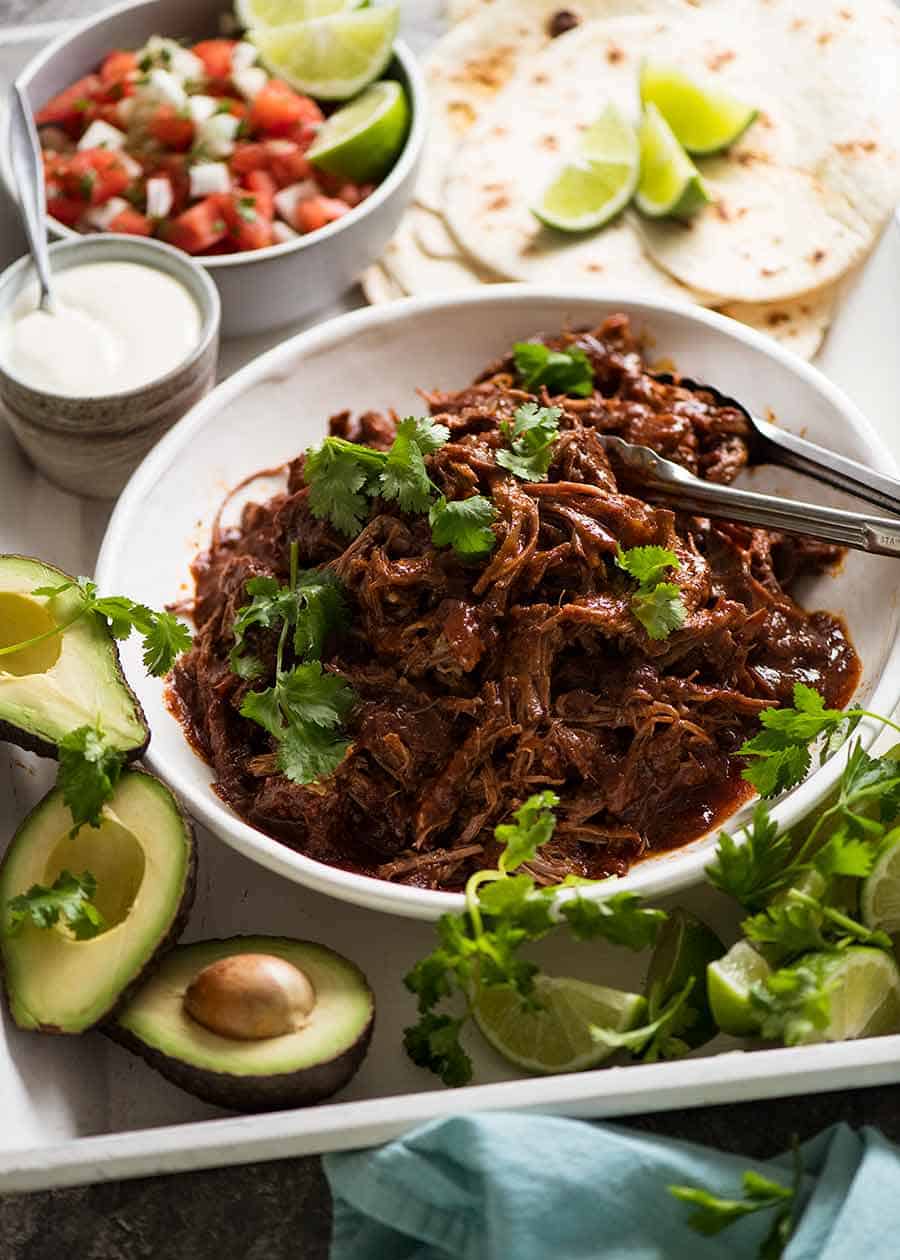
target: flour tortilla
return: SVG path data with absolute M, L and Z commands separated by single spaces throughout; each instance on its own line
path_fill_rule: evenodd
M 598 284 L 652 298 L 706 302 L 706 296 L 678 283 L 648 257 L 636 228 L 634 212 L 627 212 L 602 230 L 574 235 L 547 229 L 535 218 L 530 208 L 542 189 L 553 180 L 567 153 L 577 147 L 579 129 L 594 122 L 609 101 L 615 103 L 626 118 L 638 116 L 638 72 L 642 47 L 661 23 L 658 18 L 628 17 L 599 22 L 561 37 L 534 59 L 515 84 L 484 115 L 457 150 L 444 186 L 447 224 L 463 248 L 480 266 L 492 268 L 507 278 L 535 283 Z M 585 49 L 591 54 L 591 74 L 585 73 Z
M 385 271 L 397 285 L 410 295 L 432 295 L 462 291 L 497 281 L 497 274 L 481 267 L 457 251 L 449 256 L 436 257 L 423 250 L 415 229 L 415 220 L 405 216 L 396 234 L 389 243 L 380 261 Z
M 405 212 L 404 222 L 409 221 L 419 247 L 432 258 L 458 258 L 460 254 L 459 246 L 447 227 L 441 216 L 420 206 L 413 205 Z
M 641 230 L 650 254 L 677 278 L 724 297 L 749 302 L 782 300 L 832 283 L 867 254 L 900 197 L 900 14 L 889 0 L 847 0 L 824 4 L 819 0 L 751 1 L 741 5 L 738 19 L 727 26 L 705 12 L 650 39 L 645 51 L 696 73 L 697 66 L 719 66 L 710 76 L 725 90 L 762 107 L 761 117 L 727 155 L 699 163 L 715 201 L 685 227 L 670 221 L 642 221 Z
M 388 274 L 380 263 L 376 262 L 367 267 L 360 277 L 360 284 L 367 302 L 371 305 L 381 305 L 406 296 L 404 291 Z
M 803 359 L 812 359 L 820 348 L 834 315 L 838 299 L 840 285 L 830 285 L 816 292 L 783 302 L 754 304 L 731 303 L 719 308 L 719 312 L 766 334 Z
M 472 16 L 453 27 L 433 48 L 423 64 L 429 90 L 430 118 L 429 136 L 416 189 L 417 202 L 437 212 L 443 209 L 442 184 L 457 144 L 522 69 L 528 67 L 536 54 L 554 42 L 548 32 L 548 21 L 563 8 L 574 12 L 584 23 L 625 14 L 656 13 L 676 19 L 691 12 L 698 0 L 612 0 L 574 0 L 570 3 L 552 0 L 481 0 Z M 732 0 L 705 0 L 709 5 L 728 4 Z M 573 31 L 558 38 L 569 39 Z

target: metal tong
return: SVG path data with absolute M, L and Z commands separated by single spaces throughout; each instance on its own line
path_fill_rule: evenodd
M 900 481 L 783 430 L 751 414 L 743 405 L 705 384 L 667 374 L 654 374 L 657 380 L 712 394 L 720 405 L 740 409 L 751 427 L 751 454 L 754 463 L 773 463 L 788 467 L 898 515 L 896 519 L 794 501 L 703 480 L 645 446 L 634 445 L 612 434 L 596 434 L 609 453 L 640 480 L 642 494 L 652 501 L 707 516 L 716 516 L 878 554 L 900 556 Z

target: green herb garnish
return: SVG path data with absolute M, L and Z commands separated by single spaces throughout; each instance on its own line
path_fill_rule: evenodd
M 51 929 L 62 919 L 71 929 L 77 940 L 87 940 L 101 933 L 106 927 L 103 917 L 92 901 L 96 891 L 96 879 L 88 870 L 78 877 L 64 869 L 50 887 L 37 884 L 8 901 L 4 930 L 6 935 L 13 935 L 20 931 L 25 923 L 29 922 L 42 929 Z
M 436 547 L 451 546 L 456 554 L 463 560 L 478 559 L 487 555 L 493 550 L 496 541 L 490 526 L 496 517 L 496 512 L 490 500 L 480 494 L 465 499 L 449 501 L 442 495 L 430 508 L 429 515 L 433 542 Z
M 594 389 L 593 372 L 587 355 L 581 349 L 573 348 L 565 352 L 552 350 L 538 342 L 519 342 L 514 345 L 513 352 L 514 363 L 521 387 L 534 394 L 544 385 L 550 395 L 565 394 L 576 397 L 589 397 Z
M 624 550 L 617 545 L 615 563 L 638 582 L 638 588 L 631 598 L 632 611 L 651 639 L 658 640 L 666 638 L 685 623 L 686 612 L 678 585 L 662 579 L 667 570 L 678 570 L 680 563 L 676 553 L 658 546 L 642 546 Z
M 522 480 L 528 482 L 534 482 L 546 480 L 559 430 L 559 419 L 562 413 L 558 407 L 539 407 L 534 403 L 528 403 L 515 410 L 512 425 L 508 420 L 501 421 L 500 430 L 510 449 L 496 452 L 496 462 Z
M 125 762 L 125 754 L 109 744 L 99 721 L 94 726 L 84 725 L 62 737 L 58 745 L 59 766 L 56 784 L 62 789 L 64 802 L 69 807 L 74 823 L 73 834 L 83 823 L 99 829 L 102 820 L 101 816 L 103 804 L 111 798 L 118 782 Z
M 293 648 L 296 658 L 320 661 L 327 635 L 344 631 L 349 623 L 349 613 L 341 584 L 328 570 L 311 570 L 293 573 L 291 584 L 283 587 L 275 578 L 259 577 L 249 579 L 245 585 L 245 592 L 252 597 L 251 602 L 239 609 L 233 627 L 235 643 L 229 655 L 230 668 L 243 679 L 259 677 L 264 671 L 263 662 L 247 652 L 246 636 L 252 628 L 273 629 L 281 624 L 293 631 Z

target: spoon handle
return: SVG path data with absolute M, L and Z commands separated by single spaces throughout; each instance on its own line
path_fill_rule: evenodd
M 46 310 L 53 310 L 50 266 L 46 233 L 46 194 L 41 150 L 31 109 L 20 86 L 14 82 L 10 92 L 10 157 L 19 199 L 19 207 L 39 281 L 41 307 Z

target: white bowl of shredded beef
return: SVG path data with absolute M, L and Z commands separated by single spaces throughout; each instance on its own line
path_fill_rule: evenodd
M 796 681 L 817 688 L 831 707 L 862 699 L 868 709 L 890 713 L 900 697 L 893 561 L 650 506 L 636 484 L 620 485 L 596 433 L 606 431 L 649 446 L 711 481 L 742 479 L 771 492 L 843 504 L 848 501 L 783 469 L 755 468 L 745 417 L 719 395 L 659 382 L 648 369 L 661 366 L 701 381 L 825 445 L 884 468 L 892 462 L 864 419 L 823 377 L 752 332 L 705 311 L 507 286 L 476 295 L 410 303 L 350 315 L 295 338 L 242 370 L 177 426 L 136 473 L 113 517 L 98 568 L 103 589 L 127 589 L 151 605 L 179 602 L 194 613 L 196 640 L 163 689 L 154 679 L 137 684 L 154 731 L 149 760 L 214 832 L 252 858 L 294 880 L 351 901 L 422 918 L 453 908 L 468 875 L 497 861 L 493 830 L 534 792 L 551 788 L 559 797 L 556 833 L 529 868 L 540 882 L 618 875 L 615 887 L 659 895 L 698 880 L 720 827 L 736 830 L 753 807 L 738 748 L 757 731 L 760 710 L 789 702 Z M 325 573 L 343 602 L 340 630 L 327 625 L 316 650 L 316 672 L 344 684 L 339 751 L 329 772 L 312 782 L 291 781 L 270 730 L 241 713 L 249 693 L 272 688 L 277 673 L 306 659 L 265 619 L 247 627 L 242 650 L 254 659 L 252 671 L 235 669 L 235 621 L 252 600 L 253 578 L 290 586 L 292 544 L 300 574 Z M 382 452 L 392 447 L 399 419 L 426 416 L 446 436 L 422 458 L 434 494 L 451 503 L 478 495 L 492 505 L 488 551 L 474 559 L 436 542 L 426 509 L 405 510 L 397 498 L 362 488 L 357 523 L 340 527 L 312 501 L 304 452 L 329 433 Z M 635 613 L 635 583 L 615 558 L 652 545 L 677 556 L 678 623 L 653 633 Z M 525 382 L 510 353 L 522 340 L 585 356 L 593 383 L 578 398 Z M 528 405 L 553 409 L 556 432 L 541 481 L 510 472 L 497 453 L 511 448 L 514 415 Z M 838 753 L 774 807 L 774 816 L 788 826 L 830 791 L 846 754 Z

